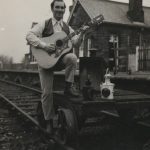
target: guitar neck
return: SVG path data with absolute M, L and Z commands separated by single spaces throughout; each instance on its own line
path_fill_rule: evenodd
M 81 28 L 73 32 L 66 36 L 63 40 L 66 41 L 70 40 L 71 38 L 78 34 L 83 30 Z
M 104 18 L 102 15 L 98 15 L 98 16 L 94 18 L 89 22 L 85 24 L 88 25 L 90 27 L 95 24 L 101 24 L 103 22 Z M 76 35 L 85 30 L 87 29 L 84 29 L 84 26 L 86 25 L 84 25 L 77 30 L 73 32 L 66 36 L 63 40 L 66 41 L 70 40 L 72 37 Z

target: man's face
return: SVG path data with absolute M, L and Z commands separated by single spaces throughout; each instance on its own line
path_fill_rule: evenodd
M 54 6 L 52 10 L 54 18 L 59 21 L 60 20 L 62 19 L 65 12 L 65 6 L 64 2 L 58 1 L 57 0 L 54 4 Z

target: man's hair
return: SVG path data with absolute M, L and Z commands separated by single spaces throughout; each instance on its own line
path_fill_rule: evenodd
M 53 9 L 54 5 L 54 4 L 56 1 L 60 2 L 64 2 L 64 8 L 66 8 L 66 4 L 65 4 L 64 0 L 53 0 L 51 4 L 51 9 Z

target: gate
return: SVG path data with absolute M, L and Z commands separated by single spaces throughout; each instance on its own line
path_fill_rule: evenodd
M 139 71 L 150 71 L 150 48 L 139 48 L 139 58 L 138 63 L 139 61 Z

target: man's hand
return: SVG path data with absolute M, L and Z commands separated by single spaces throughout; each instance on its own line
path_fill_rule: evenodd
M 82 27 L 82 33 L 83 33 L 90 28 L 88 25 L 86 25 Z
M 90 27 L 86 25 L 84 26 L 83 27 L 81 32 L 78 36 L 78 41 L 77 39 L 75 43 L 74 41 L 74 45 L 73 43 L 74 47 L 79 48 L 80 44 L 81 45 L 83 38 L 83 36 L 87 29 L 88 30 Z
M 55 50 L 55 45 L 53 44 L 49 44 L 51 45 L 46 44 L 43 48 L 46 52 L 51 53 L 53 53 L 56 49 Z

